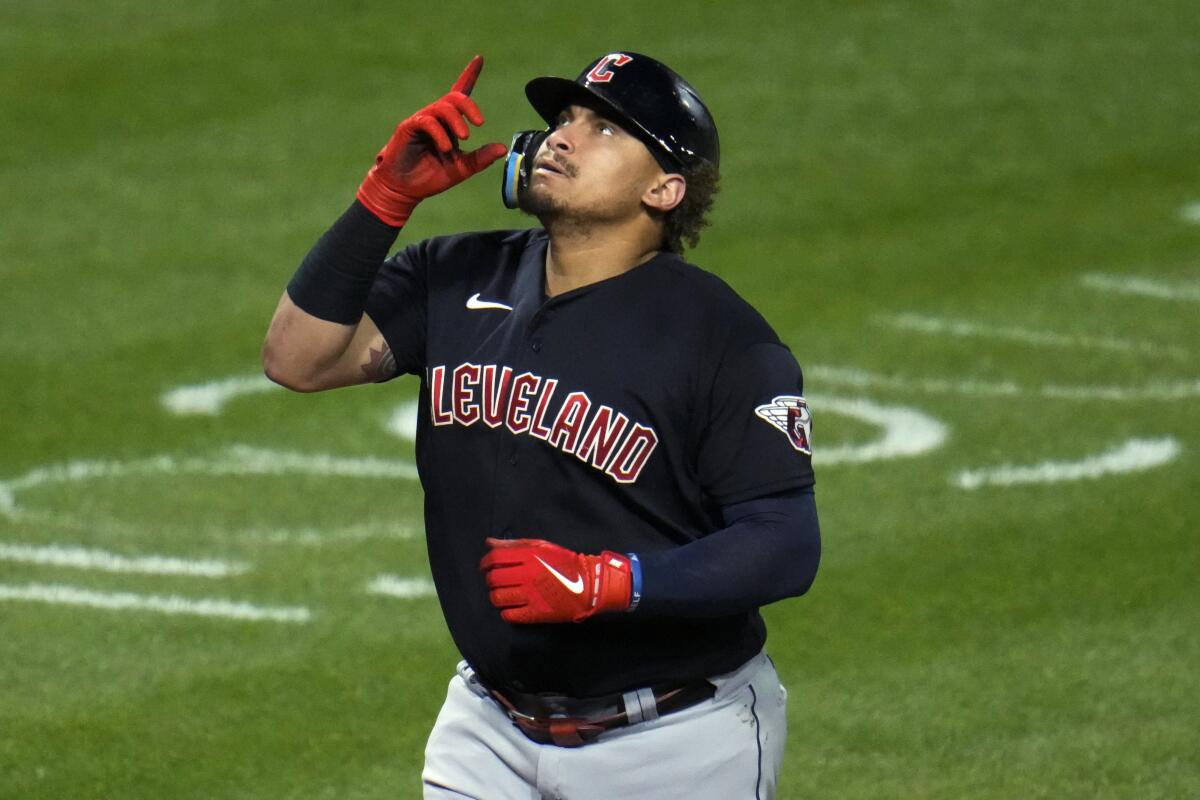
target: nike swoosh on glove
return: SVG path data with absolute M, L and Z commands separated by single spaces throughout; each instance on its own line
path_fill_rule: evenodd
M 598 555 L 579 554 L 548 541 L 537 539 L 502 540 L 488 537 L 485 542 L 490 549 L 480 562 L 493 604 L 501 610 L 501 617 L 508 622 L 524 624 L 539 623 L 580 622 L 597 613 L 624 611 L 630 608 L 632 591 L 632 570 L 629 556 L 607 550 Z

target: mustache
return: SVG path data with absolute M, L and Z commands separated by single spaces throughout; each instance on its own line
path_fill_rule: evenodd
M 555 166 L 565 174 L 572 178 L 577 177 L 578 171 L 576 167 L 557 153 L 551 153 L 543 160 L 548 160 L 553 162 Z

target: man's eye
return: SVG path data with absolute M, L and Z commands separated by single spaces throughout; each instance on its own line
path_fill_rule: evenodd
M 600 123 L 598 126 L 598 130 L 602 133 L 608 135 L 613 135 L 615 132 L 613 126 L 607 123 Z

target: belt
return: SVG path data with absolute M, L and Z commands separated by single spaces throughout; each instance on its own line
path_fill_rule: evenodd
M 488 687 L 487 691 L 502 707 L 518 729 L 532 741 L 564 747 L 578 747 L 593 741 L 606 731 L 654 719 L 695 705 L 714 696 L 717 687 L 706 679 L 679 684 L 666 684 L 605 697 L 580 699 L 548 694 L 526 694 L 509 690 L 501 691 Z

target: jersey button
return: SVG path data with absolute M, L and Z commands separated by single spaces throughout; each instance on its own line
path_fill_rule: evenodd
M 516 465 L 518 462 L 518 456 L 516 452 L 513 452 L 509 457 L 508 461 L 510 465 Z
M 531 349 L 536 353 L 540 353 L 542 347 L 542 343 L 540 339 L 536 339 L 531 342 Z

